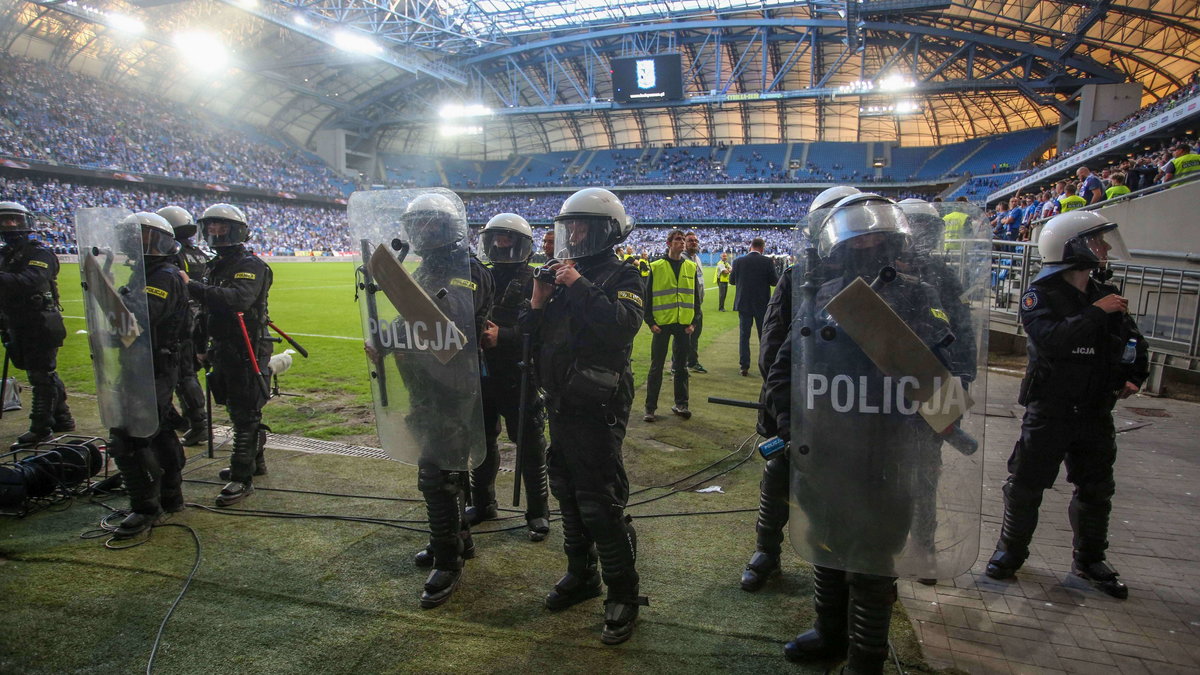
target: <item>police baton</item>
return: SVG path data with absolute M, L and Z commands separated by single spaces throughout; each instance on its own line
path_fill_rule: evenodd
M 308 351 L 286 333 L 277 327 L 277 325 L 268 320 L 267 325 L 292 346 L 302 357 L 307 358 L 309 357 Z
M 263 379 L 261 370 L 255 354 L 254 348 L 249 336 L 246 324 L 244 318 L 244 313 L 238 312 L 236 314 L 241 332 L 250 362 L 252 366 L 258 382 L 262 389 L 265 396 L 270 399 L 270 387 L 266 380 Z
M 528 413 L 530 377 L 531 333 L 522 333 L 522 357 L 519 365 L 521 375 L 515 460 L 514 465 L 513 507 L 519 506 L 522 480 L 522 453 L 525 437 Z

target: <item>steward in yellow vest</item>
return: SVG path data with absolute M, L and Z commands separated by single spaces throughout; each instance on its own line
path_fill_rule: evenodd
M 686 241 L 683 231 L 673 230 L 668 236 L 668 255 L 649 264 L 645 306 L 650 310 L 645 313 L 644 319 L 652 332 L 651 363 L 647 378 L 644 422 L 654 422 L 668 346 L 672 348 L 672 360 L 677 366 L 674 375 L 674 402 L 672 412 L 686 419 L 690 418 L 687 363 L 691 345 L 690 337 L 700 316 L 699 298 L 700 289 L 697 284 L 697 264 L 682 256 Z

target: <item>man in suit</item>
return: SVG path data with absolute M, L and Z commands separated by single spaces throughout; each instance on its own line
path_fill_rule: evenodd
M 739 313 L 739 356 L 740 374 L 747 377 L 750 363 L 749 337 L 752 323 L 761 340 L 763 318 L 770 298 L 771 288 L 778 283 L 778 276 L 771 260 L 763 254 L 765 243 L 762 238 L 754 238 L 750 245 L 750 253 L 737 259 L 733 263 L 729 283 L 735 286 L 734 310 Z

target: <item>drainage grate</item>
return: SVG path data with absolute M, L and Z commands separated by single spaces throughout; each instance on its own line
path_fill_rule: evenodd
M 353 445 L 332 441 L 328 441 L 280 434 L 268 433 L 266 444 L 268 448 L 322 454 L 331 454 L 389 460 L 391 459 L 382 449 Z M 214 427 L 214 437 L 218 442 L 223 438 L 231 436 L 231 429 L 227 427 Z

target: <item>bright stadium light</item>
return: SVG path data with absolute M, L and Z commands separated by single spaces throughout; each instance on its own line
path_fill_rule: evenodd
M 481 135 L 484 127 L 476 125 L 442 124 L 439 128 L 439 132 L 442 137 L 451 137 L 473 135 Z
M 915 87 L 915 83 L 909 78 L 899 75 L 891 75 L 880 80 L 879 85 L 880 91 L 889 92 L 894 92 L 908 90 Z
M 300 12 L 296 12 L 293 16 L 293 22 L 298 26 L 306 28 L 311 27 L 311 23 L 306 15 Z
M 337 47 L 347 52 L 374 55 L 381 54 L 385 49 L 372 39 L 362 34 L 343 29 L 334 33 L 333 40 Z
M 120 32 L 135 35 L 142 34 L 145 30 L 145 24 L 139 19 L 122 14 L 113 13 L 106 15 L 105 23 L 110 27 Z
M 222 42 L 213 34 L 202 30 L 189 30 L 177 33 L 174 37 L 174 43 L 176 47 L 191 66 L 202 72 L 215 72 L 226 66 L 229 61 L 228 51 Z
M 439 110 L 439 114 L 442 119 L 449 120 L 474 117 L 480 117 L 492 115 L 493 110 L 481 104 L 462 104 L 450 103 L 442 106 Z

